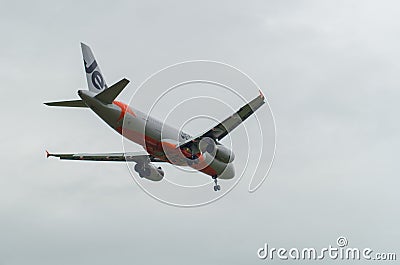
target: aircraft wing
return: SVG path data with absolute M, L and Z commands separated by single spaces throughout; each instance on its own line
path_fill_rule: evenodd
M 264 96 L 260 90 L 260 95 L 242 107 L 236 112 L 232 115 L 227 118 L 223 121 L 201 135 L 190 139 L 182 143 L 177 147 L 181 148 L 184 147 L 188 147 L 194 143 L 199 142 L 202 138 L 209 137 L 215 140 L 220 140 L 230 133 L 232 131 L 255 112 L 259 108 L 265 103 Z
M 123 161 L 140 163 L 159 162 L 165 162 L 148 154 L 143 152 L 137 153 L 130 152 L 126 153 L 103 153 L 99 154 L 83 153 L 59 154 L 53 154 L 46 151 L 46 156 L 48 157 L 52 156 L 53 157 L 57 157 L 63 160 L 72 160 L 95 161 L 110 161 L 123 162 Z

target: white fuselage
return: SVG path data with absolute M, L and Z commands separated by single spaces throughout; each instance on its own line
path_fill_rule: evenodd
M 234 168 L 231 162 L 226 163 L 217 159 L 212 155 L 208 153 L 203 153 L 199 154 L 198 163 L 192 163 L 188 157 L 190 155 L 184 150 L 177 148 L 179 143 L 192 137 L 188 134 L 161 122 L 156 119 L 130 107 L 122 102 L 115 101 L 111 104 L 105 104 L 95 98 L 95 94 L 89 91 L 81 90 L 77 93 L 89 108 L 91 108 L 98 116 L 119 133 L 128 139 L 144 147 L 149 154 L 161 160 L 175 165 L 184 166 L 189 166 L 208 175 L 222 179 L 230 179 L 234 177 Z

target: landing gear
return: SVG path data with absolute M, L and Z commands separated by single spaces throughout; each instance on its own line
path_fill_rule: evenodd
M 219 191 L 221 189 L 220 186 L 219 184 L 218 186 L 217 180 L 217 176 L 213 176 L 214 183 L 215 183 L 214 187 L 214 191 Z

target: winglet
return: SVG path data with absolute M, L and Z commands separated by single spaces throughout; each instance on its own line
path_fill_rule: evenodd
M 260 88 L 259 93 L 261 98 L 264 99 L 264 95 L 261 90 Z
M 51 154 L 46 150 L 46 158 L 48 158 Z

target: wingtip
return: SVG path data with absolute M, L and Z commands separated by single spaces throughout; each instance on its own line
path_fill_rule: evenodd
M 46 154 L 46 158 L 48 158 L 51 154 L 46 150 L 45 149 Z
M 262 92 L 260 88 L 259 93 L 261 98 L 264 99 L 265 98 L 263 93 Z

